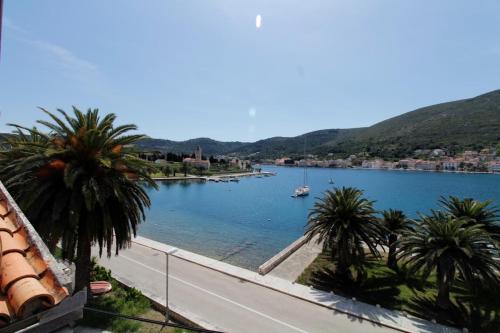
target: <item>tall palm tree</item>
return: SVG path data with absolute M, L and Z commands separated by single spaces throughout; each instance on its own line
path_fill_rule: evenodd
M 491 207 L 492 201 L 488 200 L 483 202 L 469 198 L 460 199 L 451 195 L 449 198 L 441 197 L 440 202 L 445 211 L 456 218 L 464 217 L 469 218 L 470 224 L 481 224 L 486 231 L 490 233 L 491 237 L 497 241 L 500 241 L 500 215 L 499 217 L 500 210 L 495 207 Z
M 458 274 L 466 281 L 471 282 L 479 277 L 495 286 L 499 281 L 496 271 L 500 270 L 500 263 L 494 259 L 494 249 L 488 245 L 492 241 L 490 236 L 478 225 L 470 225 L 470 220 L 466 218 L 456 218 L 441 212 L 434 212 L 429 216 L 421 216 L 415 229 L 406 231 L 398 242 L 398 257 L 405 260 L 405 264 L 409 266 L 409 273 L 422 272 L 425 279 L 435 270 L 437 274 L 437 286 L 438 290 L 437 303 L 440 308 L 447 309 L 452 306 L 450 299 L 450 290 Z
M 398 268 L 397 264 L 396 247 L 396 242 L 399 236 L 402 232 L 411 228 L 410 224 L 408 220 L 403 212 L 399 210 L 390 209 L 382 212 L 382 218 L 381 220 L 387 234 L 385 238 L 385 245 L 389 248 L 388 252 L 387 265 L 390 269 L 397 270 Z
M 381 235 L 381 225 L 374 216 L 376 212 L 373 207 L 373 202 L 362 197 L 363 191 L 350 187 L 344 187 L 330 191 L 326 191 L 323 198 L 319 197 L 310 213 L 305 234 L 309 240 L 318 235 L 318 242 L 324 241 L 325 247 L 331 250 L 332 258 L 337 259 L 336 274 L 343 279 L 353 279 L 349 268 L 354 264 L 362 264 L 365 257 L 364 244 L 374 256 L 380 256 L 376 246 L 377 241 Z
M 50 133 L 45 133 L 35 128 L 30 129 L 17 125 L 12 125 L 18 134 L 8 139 L 9 149 L 0 151 L 0 176 L 41 235 L 52 248 L 60 240 L 64 257 L 76 261 L 75 289 L 79 290 L 89 285 L 91 254 L 91 246 L 97 243 L 101 255 L 105 246 L 109 257 L 115 243 L 115 253 L 130 243 L 131 236 L 136 234 L 137 226 L 144 218 L 144 208 L 150 206 L 150 201 L 146 193 L 136 180 L 141 180 L 154 187 L 157 186 L 148 174 L 155 170 L 152 165 L 133 154 L 128 146 L 144 137 L 140 135 L 125 135 L 128 131 L 137 129 L 135 125 L 114 126 L 115 114 L 108 114 L 101 118 L 97 109 L 89 110 L 85 113 L 73 107 L 74 117 L 59 109 L 62 119 L 50 112 L 42 109 L 53 121 L 38 120 L 38 123 L 48 128 Z

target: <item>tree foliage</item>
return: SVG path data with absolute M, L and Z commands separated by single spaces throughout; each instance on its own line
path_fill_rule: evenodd
M 336 272 L 342 279 L 351 279 L 350 267 L 354 266 L 361 274 L 363 270 L 363 263 L 365 259 L 365 245 L 373 256 L 380 257 L 379 251 L 376 246 L 381 236 L 382 230 L 381 225 L 374 216 L 376 212 L 373 207 L 373 202 L 362 197 L 363 191 L 350 187 L 344 187 L 330 191 L 326 191 L 324 197 L 319 199 L 315 202 L 314 207 L 310 213 L 306 230 L 306 234 L 309 240 L 317 236 L 319 242 L 324 242 L 326 248 L 330 249 L 333 257 L 337 262 Z
M 41 110 L 50 117 L 50 121 L 40 120 L 36 123 L 47 128 L 48 132 L 12 124 L 17 135 L 8 138 L 8 149 L 0 150 L 0 177 L 23 209 L 38 232 L 52 249 L 61 240 L 63 257 L 77 261 L 76 289 L 80 289 L 88 284 L 90 264 L 90 246 L 97 243 L 100 253 L 105 248 L 108 256 L 112 254 L 113 243 L 116 253 L 130 242 L 131 236 L 136 234 L 137 226 L 144 218 L 144 209 L 150 205 L 150 200 L 137 180 L 144 181 L 153 186 L 157 186 L 148 175 L 155 169 L 151 164 L 138 158 L 128 147 L 144 137 L 136 134 L 127 135 L 128 131 L 137 130 L 135 125 L 114 126 L 116 118 L 115 114 L 108 114 L 101 118 L 97 109 L 89 109 L 86 113 L 74 108 L 72 116 L 59 109 L 60 117 L 44 109 Z

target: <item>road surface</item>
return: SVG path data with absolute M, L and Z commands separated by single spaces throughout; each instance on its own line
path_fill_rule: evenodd
M 282 293 L 253 283 L 235 278 L 222 273 L 170 255 L 169 266 L 169 304 L 183 310 L 225 332 L 280 333 L 298 332 L 337 333 L 362 333 L 399 332 L 389 328 L 378 326 L 368 321 L 350 317 L 344 314 Z M 165 300 L 165 257 L 164 253 L 135 243 L 130 249 L 121 251 L 119 256 L 99 259 L 100 264 L 110 269 L 115 276 L 146 293 Z

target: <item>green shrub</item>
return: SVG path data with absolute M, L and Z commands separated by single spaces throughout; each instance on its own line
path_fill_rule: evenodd
M 91 281 L 109 281 L 112 279 L 111 274 L 111 270 L 105 268 L 97 264 L 96 257 L 92 257 L 91 262 Z

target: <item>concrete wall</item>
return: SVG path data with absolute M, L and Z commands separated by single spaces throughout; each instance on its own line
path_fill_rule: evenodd
M 264 275 L 268 273 L 301 247 L 307 242 L 307 237 L 303 236 L 298 239 L 289 245 L 284 249 L 264 263 L 258 268 L 258 272 L 262 275 Z

